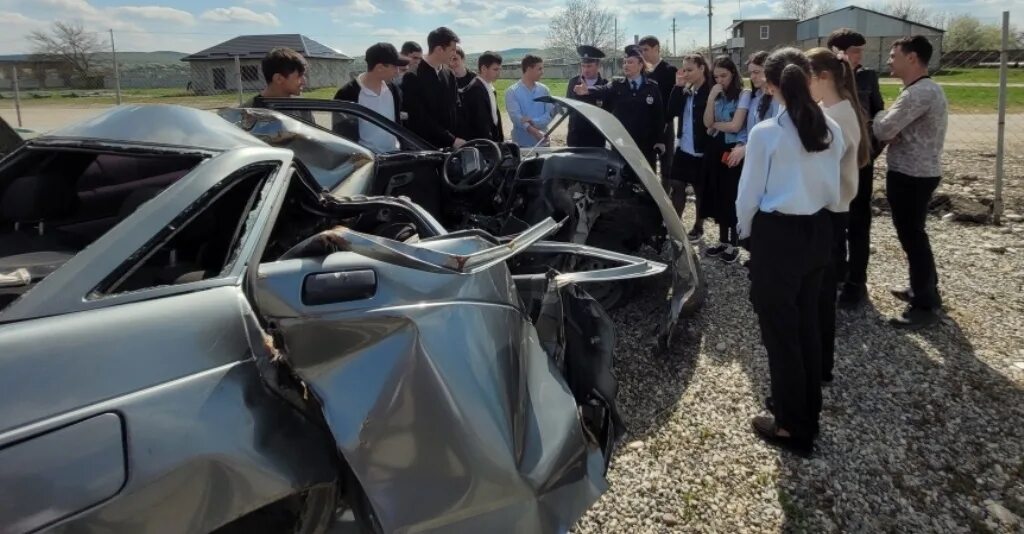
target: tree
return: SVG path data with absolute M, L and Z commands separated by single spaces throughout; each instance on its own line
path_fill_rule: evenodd
M 999 50 L 1001 46 L 1002 33 L 1001 26 L 997 24 L 983 24 L 976 18 L 967 14 L 954 17 L 950 20 L 945 36 L 943 49 L 952 51 L 973 50 Z M 1020 46 L 1021 42 L 1020 36 L 1015 27 L 1010 26 L 1010 47 Z
M 930 24 L 932 20 L 932 11 L 925 6 L 920 4 L 917 0 L 890 0 L 885 4 L 872 6 L 872 9 L 888 14 L 901 19 L 922 24 Z
M 808 18 L 817 16 L 828 12 L 835 9 L 835 0 L 782 0 L 782 12 L 787 16 L 801 20 Z
M 554 17 L 550 23 L 547 38 L 547 47 L 555 50 L 563 57 L 575 57 L 577 45 L 592 45 L 614 55 L 617 44 L 625 45 L 624 28 L 619 28 L 619 32 L 616 36 L 616 17 L 612 11 L 600 7 L 596 0 L 568 0 L 563 11 Z
M 81 23 L 55 21 L 48 32 L 37 30 L 31 32 L 28 37 L 29 41 L 33 44 L 34 53 L 38 59 L 46 61 L 59 61 L 72 73 L 82 78 L 89 78 L 101 73 L 100 62 L 97 56 L 105 49 L 105 42 L 94 32 L 85 31 Z

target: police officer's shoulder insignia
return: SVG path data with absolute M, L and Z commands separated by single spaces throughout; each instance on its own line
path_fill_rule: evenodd
M 649 94 L 646 98 L 646 102 L 648 105 L 652 105 L 654 102 L 654 97 L 650 95 Z
M 616 76 L 612 78 L 612 82 L 617 83 L 624 83 L 627 79 L 623 76 Z

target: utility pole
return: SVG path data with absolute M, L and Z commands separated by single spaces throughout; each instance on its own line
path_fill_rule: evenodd
M 676 19 L 677 18 L 673 17 L 672 22 L 672 44 L 673 42 L 672 53 L 673 57 L 676 57 L 676 36 L 677 30 Z
M 708 0 L 708 39 L 708 58 L 710 61 L 714 57 L 712 49 L 712 0 Z
M 615 52 L 616 54 L 619 48 L 618 41 L 618 24 L 617 17 L 615 17 L 614 22 L 614 34 L 613 38 Z
M 114 33 L 112 29 L 109 30 L 110 35 L 114 76 L 115 81 L 116 101 L 117 105 L 122 104 L 119 70 L 116 52 L 116 48 L 114 38 Z

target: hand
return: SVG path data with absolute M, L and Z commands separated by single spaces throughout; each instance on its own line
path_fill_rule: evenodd
M 716 83 L 711 89 L 709 95 L 709 100 L 713 100 L 722 93 L 724 89 L 721 85 Z
M 666 150 L 666 145 L 663 143 L 658 143 L 654 145 L 654 150 L 659 154 L 664 154 Z
M 532 126 L 527 128 L 527 132 L 537 140 L 540 141 L 544 138 L 544 133 L 540 130 Z
M 532 120 L 528 117 L 523 116 L 521 120 L 522 124 L 527 127 L 533 125 Z
M 584 96 L 589 94 L 589 89 L 585 83 L 580 83 L 574 87 L 574 93 L 579 96 Z
M 727 167 L 733 168 L 739 165 L 743 160 L 745 156 L 745 146 L 736 146 L 731 152 L 727 162 Z
M 682 88 L 686 86 L 685 75 L 683 71 L 677 71 L 675 78 L 675 85 Z
M 463 146 L 466 142 L 464 139 L 456 137 L 454 141 L 453 142 L 453 148 L 457 149 Z

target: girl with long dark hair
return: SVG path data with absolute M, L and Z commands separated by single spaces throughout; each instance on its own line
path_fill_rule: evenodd
M 859 169 L 870 162 L 870 140 L 866 125 L 866 119 L 859 101 L 853 69 L 843 57 L 828 49 L 816 48 L 807 52 L 812 74 L 811 92 L 814 99 L 819 102 L 825 113 L 839 124 L 846 147 L 840 165 L 840 197 L 838 203 L 827 208 L 832 217 L 833 239 L 831 250 L 831 259 L 824 276 L 819 301 L 821 322 L 822 344 L 822 380 L 830 383 L 833 377 L 835 339 L 836 299 L 839 282 L 845 279 L 846 254 L 846 235 L 850 206 L 858 191 Z
M 711 136 L 710 148 L 705 152 L 705 162 L 707 166 L 709 189 L 713 190 L 715 205 L 714 216 L 719 226 L 719 244 L 706 250 L 707 256 L 718 257 L 728 263 L 736 262 L 739 255 L 735 203 L 741 168 L 728 165 L 731 152 L 744 137 L 746 118 L 750 105 L 750 91 L 745 90 L 736 64 L 727 55 L 715 59 L 712 71 L 716 82 L 710 91 L 704 113 L 704 124 Z
M 772 395 L 765 401 L 774 416 L 757 416 L 751 421 L 755 431 L 763 440 L 806 457 L 812 453 L 814 437 L 818 434 L 821 405 L 821 339 L 818 312 L 818 299 L 832 241 L 831 219 L 825 208 L 837 204 L 840 196 L 839 163 L 845 148 L 841 128 L 824 114 L 809 92 L 811 74 L 809 60 L 798 49 L 786 48 L 772 53 L 764 63 L 768 89 L 784 109 L 777 117 L 758 124 L 750 131 L 736 205 L 740 238 L 752 237 L 751 300 L 758 316 L 763 344 L 767 347 Z
M 763 120 L 773 118 L 777 115 L 779 107 L 777 102 L 767 91 L 764 64 L 770 54 L 765 51 L 757 51 L 748 58 L 747 66 L 751 88 L 750 106 L 747 115 L 746 126 L 741 135 L 741 140 L 732 151 L 728 160 L 728 167 L 736 167 L 742 164 L 745 154 L 745 146 L 749 132 L 755 125 Z
M 686 195 L 685 190 L 687 183 L 692 186 L 696 197 L 695 220 L 694 225 L 688 236 L 692 242 L 698 241 L 703 233 L 703 220 L 710 212 L 706 190 L 707 176 L 704 156 L 709 144 L 707 129 L 703 124 L 703 114 L 713 82 L 709 66 L 702 55 L 688 55 L 683 58 L 682 67 L 676 74 L 675 86 L 671 91 L 667 105 L 670 123 L 673 116 L 679 119 L 676 133 L 677 147 L 673 157 L 671 177 L 668 189 L 676 212 L 680 214 L 685 209 Z

